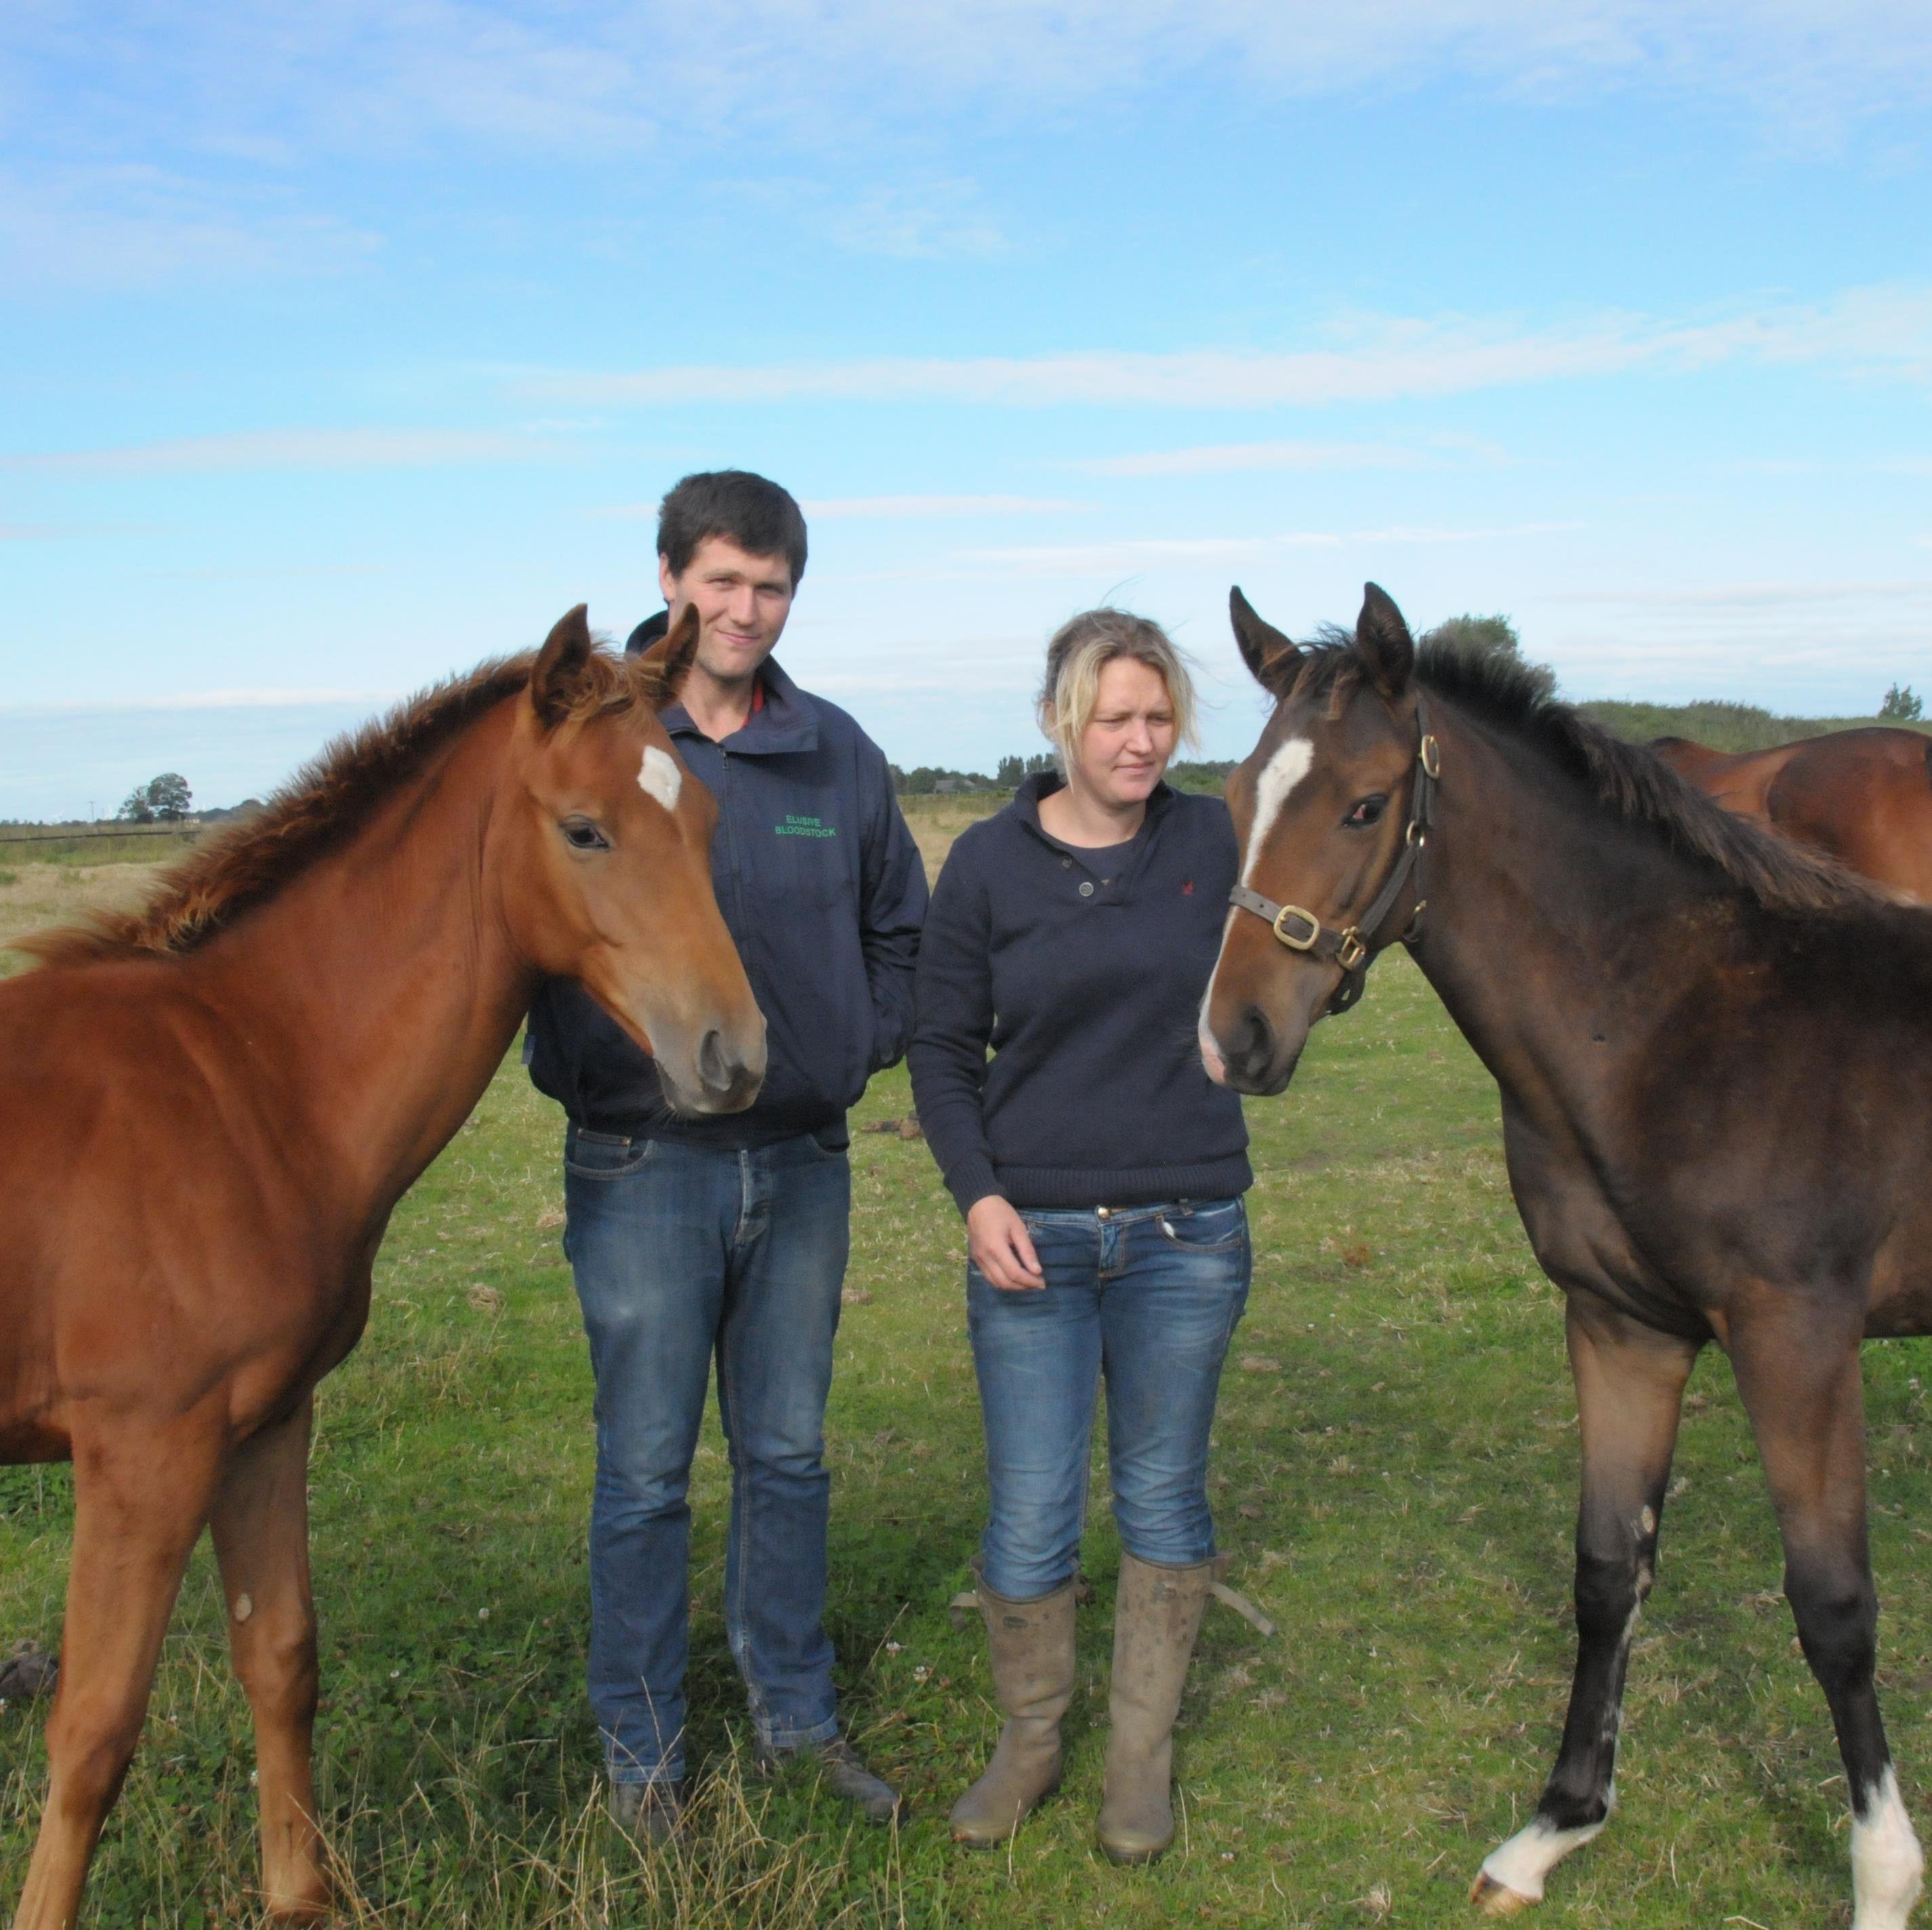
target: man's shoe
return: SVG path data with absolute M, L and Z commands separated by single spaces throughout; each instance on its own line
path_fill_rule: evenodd
M 769 1775 L 784 1772 L 797 1766 L 815 1769 L 820 1781 L 830 1793 L 856 1808 L 868 1820 L 883 1825 L 904 1819 L 908 1806 L 904 1798 L 870 1770 L 846 1739 L 836 1736 L 826 1742 L 782 1751 L 772 1751 L 760 1745 L 755 1755 L 759 1773 Z
M 676 1835 L 682 1823 L 684 1810 L 681 1786 L 675 1781 L 660 1778 L 652 1781 L 613 1783 L 610 1787 L 608 1811 L 616 1826 L 640 1844 L 659 1846 L 668 1844 Z

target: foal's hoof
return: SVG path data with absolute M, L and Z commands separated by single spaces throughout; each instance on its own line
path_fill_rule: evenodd
M 1514 1914 L 1532 1907 L 1535 1899 L 1524 1895 L 1492 1878 L 1486 1871 L 1479 1871 L 1469 1892 L 1469 1899 L 1488 1916 L 1501 1916 Z

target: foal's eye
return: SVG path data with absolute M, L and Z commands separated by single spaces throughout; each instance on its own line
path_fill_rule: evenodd
M 584 818 L 572 818 L 562 821 L 560 827 L 566 842 L 574 851 L 589 851 L 609 849 L 608 841 L 595 824 Z
M 1388 800 L 1386 794 L 1377 794 L 1358 802 L 1342 821 L 1346 828 L 1362 828 L 1374 825 L 1383 815 Z

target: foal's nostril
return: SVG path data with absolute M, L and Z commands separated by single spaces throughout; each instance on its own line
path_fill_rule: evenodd
M 1250 1005 L 1241 1015 L 1233 1037 L 1226 1049 L 1226 1060 L 1231 1076 L 1244 1083 L 1257 1082 L 1265 1076 L 1272 1064 L 1276 1049 L 1273 1028 L 1266 1015 L 1257 1006 Z
M 700 1081 L 708 1094 L 719 1094 L 729 1091 L 740 1070 L 733 1062 L 724 1048 L 719 1031 L 714 1028 L 706 1033 L 697 1053 L 697 1067 Z

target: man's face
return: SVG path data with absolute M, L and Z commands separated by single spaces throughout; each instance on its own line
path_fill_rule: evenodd
M 660 557 L 660 584 L 674 623 L 686 605 L 697 608 L 700 626 L 694 662 L 699 668 L 722 683 L 735 683 L 752 676 L 774 647 L 786 623 L 794 594 L 790 565 L 783 555 L 763 557 L 750 554 L 728 538 L 712 536 L 700 542 L 686 569 L 674 576 L 666 558 Z

